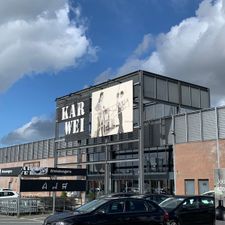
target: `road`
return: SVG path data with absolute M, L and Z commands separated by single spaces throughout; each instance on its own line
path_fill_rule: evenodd
M 44 220 L 45 219 L 47 215 L 36 215 L 26 216 L 22 216 L 19 218 L 15 217 L 17 216 L 12 216 L 0 215 L 0 225 L 32 225 L 42 225 Z

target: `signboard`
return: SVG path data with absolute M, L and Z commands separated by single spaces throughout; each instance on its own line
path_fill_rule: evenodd
M 23 176 L 86 176 L 87 174 L 87 169 L 75 168 L 60 168 L 42 167 L 24 167 L 22 173 Z
M 12 168 L 6 168 L 0 169 L 0 176 L 15 177 L 13 176 L 18 177 L 16 176 L 20 175 L 21 171 L 22 171 L 22 167 L 16 167 Z
M 99 137 L 121 133 L 132 132 L 133 130 L 133 81 L 131 80 L 114 86 L 97 91 L 92 93 L 92 115 L 91 136 L 92 138 Z
M 57 111 L 57 120 L 59 123 L 63 122 L 64 124 L 64 129 L 65 137 L 66 141 L 68 141 L 76 139 L 82 139 L 88 136 L 89 134 L 89 116 L 90 108 L 89 110 L 90 100 L 88 99 L 77 99 L 73 97 L 70 97 L 72 98 L 67 100 L 63 106 L 58 108 Z
M 86 191 L 86 180 L 29 180 L 25 179 L 27 180 L 21 180 L 20 188 L 20 192 L 46 192 L 52 191 L 50 192 L 61 191 Z
M 216 221 L 215 225 L 220 225 L 224 224 L 225 218 L 225 169 L 215 169 L 215 175 L 214 173 L 215 182 L 214 187 L 215 185 L 215 203 L 216 217 Z

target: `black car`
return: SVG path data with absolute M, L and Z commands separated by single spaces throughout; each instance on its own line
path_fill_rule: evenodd
M 169 215 L 169 220 L 168 225 L 213 225 L 215 220 L 215 211 L 214 198 L 209 196 L 192 196 L 188 197 L 180 196 L 176 196 L 167 199 L 161 203 L 159 205 L 167 211 Z
M 158 204 L 159 204 L 163 201 L 170 197 L 171 197 L 171 195 L 163 194 L 144 194 L 143 197 L 145 199 L 153 201 L 157 203 Z
M 154 202 L 143 199 L 127 197 L 121 197 L 119 198 L 103 198 L 97 199 L 85 204 L 72 212 L 67 212 L 53 215 L 46 218 L 44 222 L 44 225 L 94 225 L 158 225 L 165 225 L 168 218 L 168 214 L 160 207 Z

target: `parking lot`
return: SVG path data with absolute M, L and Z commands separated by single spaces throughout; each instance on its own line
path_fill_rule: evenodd
M 9 225 L 13 224 L 15 225 L 19 224 L 30 225 L 42 225 L 44 220 L 45 219 L 47 215 L 34 215 L 26 216 L 22 216 L 19 218 L 15 217 L 17 216 L 12 216 L 0 215 L 0 225 Z

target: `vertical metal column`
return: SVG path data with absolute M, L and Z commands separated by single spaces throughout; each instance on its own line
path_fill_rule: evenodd
M 215 108 L 215 113 L 216 129 L 216 147 L 217 163 L 217 168 L 220 169 L 220 152 L 219 137 L 218 118 L 218 110 L 216 106 Z
M 104 184 L 104 193 L 105 195 L 109 194 L 109 171 L 108 156 L 108 147 L 107 143 L 108 141 L 106 136 L 105 139 L 105 143 L 106 141 L 105 150 L 105 169 Z
M 175 129 L 175 118 L 173 114 L 172 116 L 172 128 L 171 132 L 173 143 L 173 162 L 174 178 L 174 193 L 176 196 L 176 189 L 177 191 L 176 182 L 177 178 L 176 163 L 176 158 L 175 149 L 176 151 L 175 146 L 175 134 L 176 136 Z
M 18 188 L 19 192 L 18 190 L 19 194 L 19 195 L 17 199 L 17 217 L 20 217 L 20 213 L 21 209 L 20 205 L 21 199 L 21 191 L 20 193 L 21 185 L 21 172 L 18 177 L 18 185 L 19 187 Z
M 108 141 L 108 137 L 105 137 L 105 144 L 106 142 L 105 147 L 105 170 L 104 185 L 104 194 L 106 195 L 111 193 L 111 170 L 110 172 L 111 167 L 109 163 L 108 164 L 108 160 L 110 160 L 109 155 L 110 152 L 109 151 L 110 146 L 107 145 Z
M 58 162 L 58 153 L 56 144 L 58 140 L 59 135 L 58 126 L 58 122 L 56 118 L 55 127 L 55 134 L 54 149 L 54 168 L 57 168 Z M 53 200 L 53 210 L 52 208 L 53 214 L 54 214 L 56 210 L 55 211 L 56 207 L 56 192 L 52 192 Z M 56 177 L 53 178 L 56 179 Z
M 143 98 L 143 88 L 143 73 L 141 70 L 139 73 L 139 111 L 139 155 L 138 153 L 139 161 L 139 179 L 138 177 L 139 190 L 140 194 L 143 194 L 144 192 L 144 117 Z

